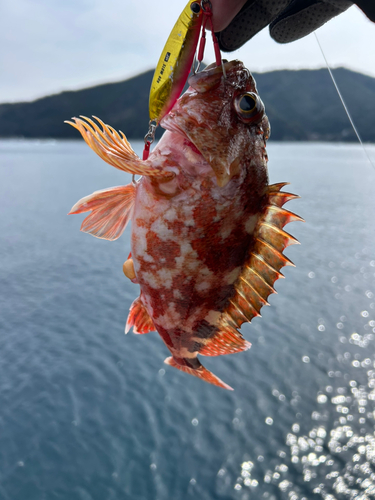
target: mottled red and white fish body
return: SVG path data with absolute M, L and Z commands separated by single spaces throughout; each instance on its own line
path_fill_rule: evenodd
M 137 183 L 95 193 L 77 203 L 70 213 L 90 212 L 81 229 L 102 238 L 117 239 L 130 219 L 132 223 L 131 259 L 127 263 L 127 276 L 140 285 L 141 293 L 131 307 L 125 331 L 133 327 L 135 334 L 157 330 L 171 353 L 166 363 L 224 388 L 231 388 L 202 366 L 197 355 L 213 356 L 247 350 L 250 346 L 239 331 L 240 325 L 258 315 L 269 294 L 274 292 L 273 283 L 281 276 L 280 267 L 291 263 L 282 253 L 285 247 L 297 241 L 281 228 L 287 223 L 301 218 L 282 208 L 283 203 L 296 196 L 280 191 L 284 184 L 268 186 L 266 143 L 269 133 L 269 125 L 252 76 L 239 60 L 225 64 L 227 77 L 223 77 L 221 69 L 214 66 L 190 78 L 190 87 L 163 120 L 161 125 L 167 130 L 146 162 L 141 161 L 131 149 L 124 137 L 99 121 L 101 128 L 92 120 L 74 119 L 73 125 L 79 129 L 88 144 L 105 160 L 118 168 L 142 176 Z

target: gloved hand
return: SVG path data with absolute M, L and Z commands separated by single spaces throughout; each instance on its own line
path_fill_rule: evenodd
M 269 24 L 270 36 L 279 43 L 288 43 L 302 38 L 318 28 L 332 18 L 340 14 L 354 4 L 349 0 L 248 0 L 239 11 L 240 0 L 226 0 L 225 17 L 231 4 L 238 14 L 230 21 L 226 27 L 216 34 L 221 50 L 229 52 L 239 48 L 257 33 Z M 375 0 L 356 0 L 355 2 L 371 20 L 375 23 Z M 215 16 L 220 30 L 226 24 L 221 13 L 222 0 L 212 0 L 215 26 Z

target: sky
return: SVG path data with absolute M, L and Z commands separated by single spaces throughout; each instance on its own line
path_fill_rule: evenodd
M 74 90 L 109 82 L 120 81 L 155 67 L 166 40 L 186 1 L 152 0 L 0 0 L 0 103 L 22 101 L 27 101 L 66 90 Z M 353 6 L 343 14 L 332 20 L 316 32 L 331 67 L 343 66 L 375 77 L 375 27 L 357 7 Z M 251 71 L 259 72 L 281 69 L 319 68 L 326 66 L 314 35 L 310 35 L 301 40 L 288 44 L 278 44 L 272 41 L 266 28 L 239 50 L 225 56 L 229 59 L 241 59 Z M 210 39 L 207 44 L 205 62 L 214 61 Z

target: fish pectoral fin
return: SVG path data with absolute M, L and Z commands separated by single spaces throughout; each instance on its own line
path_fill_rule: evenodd
M 78 130 L 89 147 L 106 162 L 118 169 L 136 175 L 144 175 L 154 177 L 162 177 L 166 178 L 171 176 L 171 172 L 164 171 L 160 168 L 153 168 L 148 162 L 141 160 L 131 147 L 125 136 L 122 132 L 118 132 L 110 126 L 106 124 L 97 117 L 93 117 L 98 123 L 89 118 L 83 116 L 79 118 L 72 117 L 72 121 L 64 121 Z
M 191 360 L 181 360 L 188 364 L 182 364 L 180 363 L 172 357 L 167 357 L 164 362 L 165 363 L 182 371 L 197 377 L 207 382 L 219 387 L 229 390 L 233 390 L 234 389 L 225 383 L 202 365 L 196 357 L 195 359 L 195 364 L 198 366 L 193 368 L 194 367 L 188 366 Z
M 109 240 L 115 240 L 120 237 L 131 217 L 135 198 L 135 187 L 132 183 L 128 185 L 110 188 L 96 192 L 78 201 L 72 208 L 69 214 L 77 214 L 91 211 L 91 214 L 86 217 L 82 223 L 81 227 L 81 231 L 91 234 L 96 237 Z
M 227 324 L 218 325 L 219 329 L 212 337 L 205 340 L 203 345 L 199 350 L 199 354 L 206 356 L 216 356 L 235 353 L 247 350 L 251 347 L 251 343 L 245 340 L 240 332 L 234 327 Z M 201 338 L 200 342 L 204 341 Z
M 138 334 L 145 334 L 151 331 L 156 331 L 154 324 L 145 307 L 140 297 L 138 297 L 131 305 L 125 328 L 126 335 L 133 326 L 133 333 Z

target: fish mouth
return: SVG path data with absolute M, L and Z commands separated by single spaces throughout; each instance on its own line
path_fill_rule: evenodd
M 189 138 L 185 135 L 186 139 L 185 144 L 191 149 L 192 149 L 194 153 L 203 157 L 202 153 L 199 150 Z
M 201 152 L 198 148 L 191 140 L 183 130 L 176 124 L 174 120 L 169 117 L 169 119 L 166 119 L 167 123 L 163 122 L 168 116 L 168 115 L 162 119 L 160 123 L 160 124 L 164 129 L 177 134 L 183 137 L 184 139 L 184 144 L 191 149 L 194 153 L 199 155 L 203 157 L 203 156 Z
M 184 138 L 184 146 L 188 147 L 191 151 L 200 157 L 212 170 L 215 176 L 218 187 L 225 187 L 232 177 L 237 171 L 239 167 L 239 159 L 237 158 L 229 164 L 218 160 L 207 151 L 202 152 L 183 129 L 179 127 L 173 117 L 173 111 L 172 111 L 162 119 L 160 124 L 163 128 Z M 195 120 L 191 116 L 191 121 Z M 196 128 L 199 128 L 198 123 Z
M 236 151 L 243 141 L 243 134 L 235 138 L 234 131 L 230 128 L 231 124 L 230 118 L 232 98 L 238 88 L 247 88 L 249 75 L 248 71 L 244 70 L 243 63 L 236 60 L 224 63 L 227 80 L 223 80 L 223 69 L 215 64 L 210 65 L 203 71 L 191 76 L 188 81 L 190 86 L 186 92 L 175 104 L 171 111 L 163 117 L 160 124 L 163 128 L 184 138 L 184 143 L 194 155 L 198 153 L 211 168 L 215 176 L 218 187 L 225 187 L 232 178 L 238 174 L 241 168 L 241 160 Z M 225 120 L 220 124 L 216 118 L 224 114 Z

